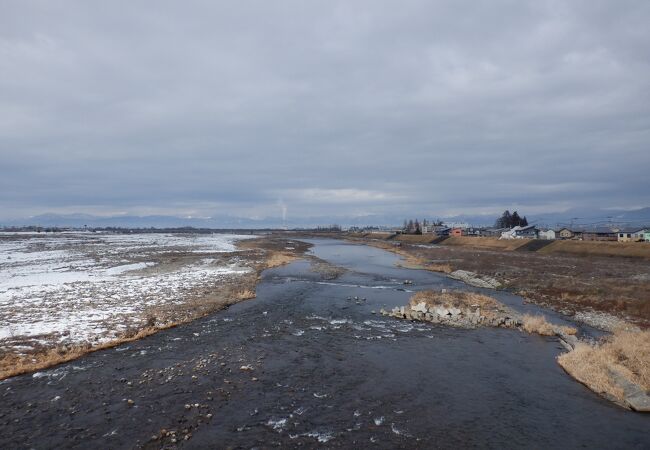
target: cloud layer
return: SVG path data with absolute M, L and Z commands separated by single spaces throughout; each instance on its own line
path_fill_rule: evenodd
M 252 217 L 295 216 L 406 213 L 433 215 L 500 211 L 507 208 L 538 212 L 574 207 L 633 207 L 650 205 L 650 5 L 645 1 L 483 1 L 371 1 L 111 2 L 106 3 L 5 1 L 0 6 L 0 217 L 56 212 L 209 215 L 222 213 Z

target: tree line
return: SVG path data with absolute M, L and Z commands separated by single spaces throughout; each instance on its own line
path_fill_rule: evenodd
M 402 231 L 405 234 L 422 234 L 423 229 L 427 229 L 432 226 L 441 226 L 443 221 L 436 221 L 430 222 L 426 219 L 423 219 L 421 223 L 418 219 L 405 219 L 403 224 Z
M 512 214 L 507 210 L 496 220 L 495 225 L 496 228 L 512 228 L 516 226 L 527 226 L 528 224 L 527 218 L 525 216 L 521 217 L 516 210 Z

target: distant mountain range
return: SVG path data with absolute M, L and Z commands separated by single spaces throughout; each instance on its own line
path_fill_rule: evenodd
M 519 214 L 526 217 L 530 224 L 551 228 L 558 228 L 566 226 L 584 227 L 588 228 L 608 226 L 650 226 L 650 206 L 641 209 L 631 210 L 612 210 L 577 208 L 572 209 L 562 212 L 554 212 L 542 214 L 526 214 L 525 209 L 518 210 Z M 496 215 L 459 215 L 451 217 L 443 217 L 442 220 L 449 222 L 461 222 L 476 226 L 493 226 L 496 220 Z
M 554 213 L 534 215 L 529 216 L 529 222 L 550 227 L 575 226 L 593 227 L 614 226 L 650 226 L 650 207 L 640 208 L 642 209 L 630 210 L 604 210 L 582 209 L 576 208 L 560 213 Z
M 492 226 L 498 215 L 459 215 L 451 217 L 426 217 L 416 214 L 405 217 L 401 215 L 370 215 L 354 217 L 350 216 L 330 217 L 332 216 L 296 218 L 289 219 L 285 222 L 280 218 L 255 219 L 223 215 L 208 218 L 182 217 L 162 215 L 134 216 L 99 216 L 84 214 L 45 214 L 31 217 L 18 219 L 0 220 L 0 227 L 7 226 L 86 227 L 93 228 L 97 227 L 162 228 L 183 227 L 206 228 L 239 229 L 282 228 L 306 228 L 336 224 L 346 227 L 353 226 L 400 226 L 405 219 L 439 219 L 449 222 L 463 222 L 476 226 Z M 650 225 L 650 207 L 633 210 L 613 210 L 573 209 L 563 212 L 529 215 L 522 209 L 519 214 L 526 215 L 530 223 L 548 227 L 575 226 L 587 226 L 628 225 L 639 226 Z

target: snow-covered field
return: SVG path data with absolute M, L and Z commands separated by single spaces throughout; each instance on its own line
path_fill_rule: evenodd
M 238 263 L 237 258 L 221 256 L 236 251 L 235 240 L 252 237 L 218 234 L 173 235 L 169 234 L 100 234 L 96 233 L 18 234 L 3 233 L 0 237 L 0 350 L 15 349 L 29 350 L 37 344 L 100 342 L 115 338 L 126 329 L 142 323 L 152 308 L 184 303 L 194 291 L 249 272 L 248 268 Z

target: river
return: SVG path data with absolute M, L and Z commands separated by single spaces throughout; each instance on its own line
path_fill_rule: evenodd
M 264 272 L 257 298 L 188 324 L 45 371 L 0 381 L 0 448 L 157 448 L 161 447 L 210 448 L 242 447 L 431 448 L 485 447 L 514 448 L 650 448 L 650 417 L 616 407 L 567 376 L 554 360 L 562 350 L 556 339 L 529 335 L 514 330 L 485 328 L 466 330 L 398 320 L 378 315 L 379 309 L 406 304 L 413 291 L 424 289 L 474 289 L 440 274 L 396 267 L 399 257 L 380 249 L 330 240 L 312 240 L 312 255 L 349 270 L 334 280 L 326 280 L 305 260 Z M 516 309 L 536 312 L 538 307 L 523 304 L 520 297 L 498 292 L 499 299 Z M 549 312 L 551 320 L 562 320 Z

